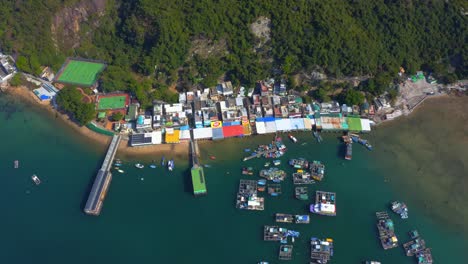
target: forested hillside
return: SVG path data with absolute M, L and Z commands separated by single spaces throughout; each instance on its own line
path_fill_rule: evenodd
M 255 81 L 277 73 L 289 75 L 302 71 L 317 69 L 338 77 L 352 75 L 375 75 L 380 72 L 396 72 L 401 65 L 411 72 L 423 68 L 451 78 L 465 78 L 468 74 L 468 29 L 467 16 L 463 14 L 468 8 L 465 1 L 415 0 L 374 0 L 370 1 L 306 0 L 286 1 L 252 0 L 173 0 L 106 0 L 5 0 L 0 2 L 0 49 L 18 55 L 20 67 L 27 71 L 36 71 L 39 65 L 50 65 L 57 69 L 65 56 L 78 56 L 108 61 L 111 66 L 104 77 L 104 86 L 107 90 L 120 89 L 124 86 L 137 86 L 142 83 L 142 77 L 155 76 L 145 80 L 146 86 L 164 87 L 178 81 L 189 86 L 195 83 L 210 85 L 221 75 L 237 84 L 252 85 Z M 104 10 L 94 11 L 90 8 L 85 19 L 78 20 L 80 37 L 71 47 L 56 39 L 67 35 L 61 33 L 53 23 L 64 7 L 80 5 L 84 9 L 93 6 L 106 5 Z M 271 20 L 271 35 L 260 51 L 253 48 L 261 41 L 252 34 L 250 27 L 261 16 Z M 210 55 L 200 55 L 193 51 L 196 42 L 210 43 L 215 49 L 219 43 L 224 43 L 220 51 Z M 142 93 L 149 88 L 138 88 Z M 131 70 L 137 74 L 124 74 Z

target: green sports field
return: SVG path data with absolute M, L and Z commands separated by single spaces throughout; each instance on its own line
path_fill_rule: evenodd
M 78 85 L 89 86 L 93 85 L 96 81 L 100 72 L 104 69 L 105 65 L 101 63 L 89 62 L 84 61 L 70 60 L 63 70 L 58 79 L 59 82 L 75 84 Z
M 125 108 L 126 104 L 126 101 L 127 97 L 125 96 L 115 96 L 111 97 L 101 97 L 99 100 L 98 106 L 98 110 L 115 109 L 120 109 Z

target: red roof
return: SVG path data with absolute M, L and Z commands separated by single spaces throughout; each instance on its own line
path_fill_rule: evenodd
M 235 125 L 233 126 L 226 126 L 221 129 L 223 129 L 223 133 L 225 138 L 230 137 L 242 136 L 243 134 L 243 129 L 242 125 Z

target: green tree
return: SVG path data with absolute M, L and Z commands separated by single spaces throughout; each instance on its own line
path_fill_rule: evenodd
M 57 96 L 56 99 L 57 104 L 65 111 L 69 113 L 80 125 L 85 125 L 91 121 L 96 115 L 95 106 L 91 103 L 85 103 L 82 101 L 83 97 L 81 93 L 74 87 L 66 87 L 60 91 Z
M 16 73 L 10 81 L 10 85 L 13 86 L 20 86 L 23 82 L 21 73 Z
M 123 119 L 124 115 L 120 112 L 114 112 L 112 116 L 112 119 L 115 121 L 119 121 Z
M 345 93 L 344 100 L 345 103 L 349 106 L 356 105 L 360 105 L 364 102 L 365 96 L 360 92 L 353 89 L 347 89 Z

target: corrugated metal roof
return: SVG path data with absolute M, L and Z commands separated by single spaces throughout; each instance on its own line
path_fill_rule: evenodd
M 208 128 L 197 128 L 193 130 L 195 140 L 196 139 L 210 139 L 213 137 L 212 128 L 210 127 L 206 127 Z
M 224 138 L 223 129 L 224 128 L 213 128 L 212 130 L 213 136 L 213 140 L 217 140 L 222 139 Z
M 258 134 L 264 134 L 266 133 L 266 129 L 265 124 L 264 122 L 256 122 L 256 130 Z

